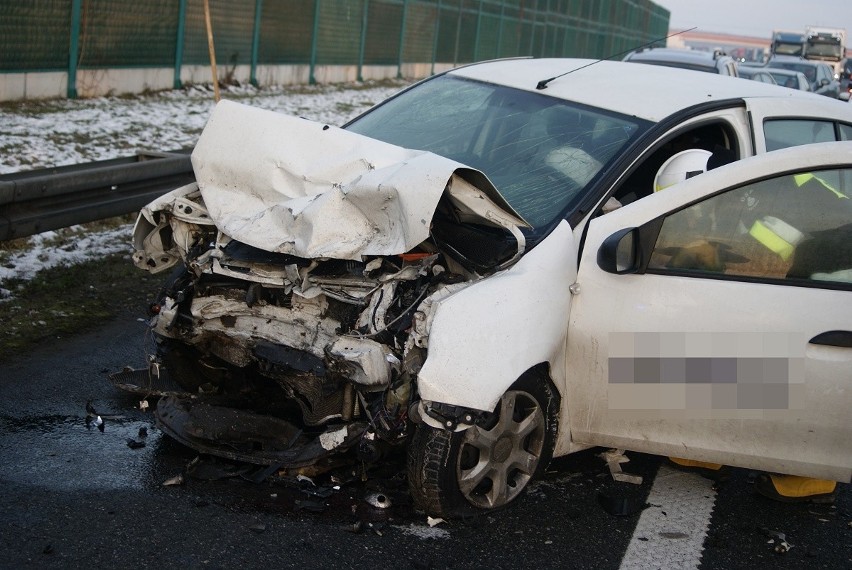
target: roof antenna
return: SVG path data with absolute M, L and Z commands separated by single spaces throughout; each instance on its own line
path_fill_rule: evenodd
M 618 53 L 613 54 L 605 58 L 599 59 L 590 63 L 556 76 L 538 82 L 536 86 L 536 90 L 542 90 L 546 88 L 549 83 L 556 79 L 598 63 L 602 61 L 609 60 L 620 55 L 623 55 L 632 51 L 652 45 L 657 42 L 694 30 L 698 27 L 693 27 L 669 35 L 662 38 L 658 38 L 646 43 Z

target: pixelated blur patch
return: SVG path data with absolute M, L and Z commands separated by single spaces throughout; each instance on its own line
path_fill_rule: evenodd
M 608 407 L 612 410 L 682 410 L 699 411 L 722 410 L 782 410 L 802 407 L 806 339 L 801 335 L 782 333 L 722 333 L 646 332 L 630 333 L 618 332 L 609 334 L 608 379 Z

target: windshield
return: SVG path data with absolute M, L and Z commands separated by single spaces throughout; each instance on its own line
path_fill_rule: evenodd
M 584 191 L 592 180 L 646 124 L 636 119 L 534 93 L 444 75 L 420 84 L 348 124 L 346 129 L 380 140 L 408 148 L 430 151 L 483 171 L 511 206 L 534 228 L 544 227 L 561 217 L 584 196 Z
M 809 57 L 819 57 L 835 59 L 839 61 L 843 54 L 844 49 L 841 45 L 839 40 L 830 41 L 808 40 L 807 55 Z
M 773 53 L 780 55 L 788 55 L 801 56 L 803 53 L 803 44 L 800 42 L 787 42 L 779 40 L 776 40 L 773 49 Z

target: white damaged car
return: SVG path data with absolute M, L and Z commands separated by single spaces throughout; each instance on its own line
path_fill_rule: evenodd
M 852 471 L 852 145 L 852 114 L 847 104 L 770 85 L 688 71 L 607 61 L 520 59 L 470 65 L 420 82 L 339 128 L 224 101 L 218 104 L 191 155 L 197 182 L 175 190 L 142 209 L 135 230 L 135 262 L 141 269 L 170 275 L 152 310 L 153 345 L 149 370 L 117 375 L 120 381 L 164 394 L 156 408 L 158 423 L 166 433 L 200 452 L 293 470 L 330 468 L 346 453 L 376 462 L 390 449 L 407 447 L 409 485 L 417 506 L 435 516 L 500 507 L 514 500 L 551 458 L 591 446 L 606 446 L 848 482 Z

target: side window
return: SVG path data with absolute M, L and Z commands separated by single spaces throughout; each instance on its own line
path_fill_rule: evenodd
M 689 149 L 702 149 L 715 153 L 719 156 L 727 156 L 723 162 L 730 162 L 741 157 L 736 134 L 727 122 L 721 121 L 713 121 L 676 134 L 661 144 L 649 155 L 643 158 L 641 162 L 615 192 L 613 197 L 623 205 L 625 205 L 652 194 L 654 190 L 654 180 L 661 166 L 670 158 L 681 151 Z
M 840 140 L 845 141 L 852 140 L 852 125 L 840 124 L 839 126 L 840 136 Z
M 791 284 L 839 284 L 852 288 L 852 170 L 827 170 L 785 175 L 740 187 L 712 197 L 667 216 L 664 221 L 648 266 L 649 272 L 662 273 L 673 271 L 702 277 L 782 280 Z
M 830 121 L 807 119 L 795 119 L 791 120 L 768 120 L 764 122 L 764 134 L 766 138 L 766 146 L 768 151 L 806 144 L 835 141 L 834 123 Z

